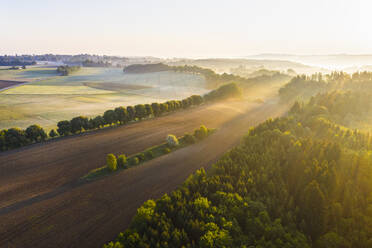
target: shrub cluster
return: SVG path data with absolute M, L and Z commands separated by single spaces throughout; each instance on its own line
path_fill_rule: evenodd
M 203 139 L 210 134 L 211 130 L 207 129 L 203 124 L 202 126 L 194 131 L 194 135 L 189 134 L 187 133 L 179 140 L 176 136 L 171 134 L 167 135 L 166 140 L 166 145 L 162 144 L 161 146 L 151 148 L 140 153 L 134 155 L 128 158 L 123 154 L 116 156 L 111 153 L 107 155 L 106 160 L 106 166 L 110 171 L 114 171 L 120 168 L 125 169 L 131 166 L 139 165 L 138 164 L 147 160 L 150 160 L 154 158 L 154 151 L 164 146 L 160 153 L 166 154 L 170 153 L 173 149 L 177 148 L 180 144 L 192 144 L 199 140 Z M 159 156 L 158 151 L 157 154 Z
M 47 137 L 47 135 L 43 128 L 38 125 L 32 125 L 30 126 L 24 130 L 17 128 L 12 128 L 8 129 L 0 130 L 0 151 L 3 151 L 11 149 L 16 148 L 38 142 L 44 141 Z
M 80 66 L 71 66 L 65 65 L 67 66 L 58 66 L 57 68 L 57 72 L 61 74 L 62 76 L 66 76 L 72 73 L 73 72 L 80 70 Z
M 169 134 L 166 139 L 167 143 L 169 147 L 175 147 L 179 145 L 179 142 L 176 136 L 171 134 Z

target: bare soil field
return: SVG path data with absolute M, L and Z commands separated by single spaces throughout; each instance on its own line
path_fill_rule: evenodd
M 43 144 L 39 144 L 0 154 L 0 247 L 100 247 L 103 243 L 112 239 L 127 227 L 139 206 L 148 199 L 155 198 L 173 190 L 198 168 L 209 166 L 230 148 L 238 143 L 241 136 L 247 132 L 249 128 L 269 118 L 281 115 L 288 108 L 279 106 L 274 102 L 261 103 L 231 102 L 207 105 L 155 119 L 116 128 L 98 131 Z M 218 129 L 215 134 L 197 144 L 181 149 L 138 166 L 89 183 L 80 183 L 79 178 L 90 170 L 103 165 L 107 153 L 125 153 L 129 155 L 163 142 L 166 135 L 170 133 L 179 136 L 187 132 L 191 132 L 202 124 Z
M 0 80 L 0 90 L 10 87 L 25 83 L 26 82 L 18 81 L 14 81 L 4 80 Z

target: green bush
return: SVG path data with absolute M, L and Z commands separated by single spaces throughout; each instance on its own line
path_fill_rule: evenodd
M 196 141 L 195 137 L 192 135 L 188 133 L 185 133 L 184 138 L 185 143 L 188 144 L 194 144 Z
M 200 140 L 205 138 L 206 136 L 207 138 L 208 133 L 208 129 L 203 125 L 201 126 L 200 127 L 200 128 L 195 130 L 194 132 L 194 136 L 198 139 Z
M 110 171 L 115 171 L 117 168 L 117 160 L 114 154 L 110 153 L 111 154 L 108 154 L 106 158 L 106 162 L 107 166 Z
M 149 150 L 145 152 L 145 157 L 148 159 L 152 159 L 154 156 L 153 152 L 150 150 Z
M 143 153 L 138 154 L 137 156 L 139 160 L 140 161 L 144 161 L 145 159 L 145 154 Z
M 131 165 L 138 165 L 140 161 L 138 157 L 136 156 L 137 157 L 133 157 L 131 161 Z
M 53 138 L 57 136 L 58 136 L 58 134 L 53 128 L 49 133 L 49 137 Z
M 119 167 L 125 168 L 127 164 L 127 159 L 125 155 L 123 154 L 121 155 L 119 155 L 117 159 L 118 168 Z
M 164 147 L 164 153 L 167 154 L 171 152 L 171 149 L 170 149 L 166 147 L 165 149 Z
M 176 136 L 171 134 L 169 134 L 166 139 L 168 146 L 173 147 L 175 147 L 179 145 L 179 142 Z

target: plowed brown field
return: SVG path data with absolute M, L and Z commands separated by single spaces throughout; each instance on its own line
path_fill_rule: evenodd
M 239 142 L 241 136 L 247 132 L 249 128 L 269 118 L 281 115 L 287 108 L 278 106 L 274 101 L 262 104 L 233 101 L 224 104 L 218 103 L 199 107 L 154 119 L 115 128 L 103 130 L 31 146 L 0 154 L 0 247 L 99 247 L 105 242 L 112 239 L 127 227 L 137 208 L 149 198 L 155 198 L 173 190 L 198 168 L 209 166 L 230 148 Z M 79 183 L 79 178 L 90 170 L 103 165 L 107 153 L 125 153 L 129 155 L 163 142 L 167 134 L 182 135 L 186 132 L 191 132 L 202 124 L 218 129 L 216 133 L 201 142 L 158 158 L 141 165 L 89 183 Z

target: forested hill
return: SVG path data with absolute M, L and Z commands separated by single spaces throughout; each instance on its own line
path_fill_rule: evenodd
M 366 91 L 339 91 L 332 91 L 328 93 L 321 94 L 311 97 L 308 104 L 304 106 L 298 102 L 295 103 L 295 108 L 302 112 L 303 116 L 312 115 L 316 113 L 330 120 L 347 127 L 352 128 L 356 128 L 368 131 L 372 131 L 372 92 Z
M 136 64 L 127 66 L 123 69 L 124 73 L 149 73 L 154 72 L 169 71 L 189 73 L 199 74 L 203 76 L 205 79 L 209 88 L 216 88 L 224 84 L 231 83 L 237 83 L 241 88 L 245 89 L 258 84 L 267 84 L 278 83 L 283 84 L 289 81 L 292 77 L 286 74 L 278 72 L 274 72 L 270 75 L 260 75 L 256 77 L 252 78 L 245 78 L 237 75 L 225 73 L 221 74 L 216 74 L 213 70 L 196 66 L 190 66 L 186 65 L 182 66 L 171 66 L 160 63 L 156 64 Z
M 342 72 L 334 72 L 330 74 L 324 75 L 319 73 L 309 76 L 303 75 L 294 77 L 292 80 L 280 89 L 279 94 L 282 100 L 291 101 L 296 99 L 303 100 L 308 100 L 312 96 L 314 96 L 319 93 L 323 93 L 335 90 L 367 91 L 372 93 L 372 72 L 366 72 L 358 72 L 353 74 L 349 74 Z
M 118 236 L 116 241 L 109 243 L 105 247 L 274 247 L 355 248 L 372 247 L 372 150 L 372 137 L 367 134 L 339 126 L 326 118 L 327 112 L 303 111 L 312 106 L 296 104 L 286 117 L 270 120 L 252 129 L 242 141 L 241 145 L 231 150 L 207 172 L 201 170 L 190 176 L 179 189 L 157 200 L 149 200 L 140 207 L 129 228 Z

